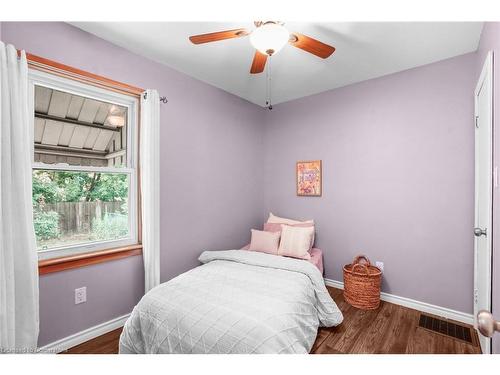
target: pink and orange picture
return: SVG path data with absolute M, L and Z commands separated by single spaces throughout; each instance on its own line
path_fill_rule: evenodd
M 297 196 L 321 196 L 322 192 L 322 167 L 321 160 L 317 160 L 313 161 L 301 161 L 297 162 L 296 166 Z

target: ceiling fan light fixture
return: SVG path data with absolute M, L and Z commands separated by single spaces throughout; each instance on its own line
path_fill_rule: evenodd
M 257 28 L 250 34 L 250 41 L 254 48 L 262 53 L 270 56 L 279 52 L 284 45 L 289 41 L 290 34 L 286 28 L 280 24 L 272 22 L 268 22 Z

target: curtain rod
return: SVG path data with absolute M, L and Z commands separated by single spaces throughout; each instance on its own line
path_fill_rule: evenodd
M 159 98 L 160 102 L 166 103 L 164 104 L 168 103 L 168 98 L 167 100 L 166 96 L 162 96 Z M 147 92 L 144 92 L 143 97 L 146 101 L 147 97 Z

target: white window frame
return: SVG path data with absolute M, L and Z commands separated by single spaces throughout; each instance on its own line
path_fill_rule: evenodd
M 138 178 L 137 174 L 138 158 L 138 146 L 139 102 L 138 98 L 111 90 L 91 85 L 78 81 L 34 69 L 29 69 L 30 113 L 34 113 L 34 105 L 35 85 L 49 88 L 125 107 L 127 108 L 127 165 L 119 168 L 112 167 L 74 166 L 66 164 L 47 164 L 34 161 L 34 136 L 32 131 L 32 153 L 32 170 L 54 170 L 84 172 L 95 172 L 127 174 L 129 183 L 128 215 L 129 223 L 129 237 L 117 240 L 95 241 L 79 244 L 56 247 L 44 250 L 38 250 L 38 259 L 42 260 L 128 246 L 138 244 Z M 34 129 L 34 115 L 30 117 L 31 129 Z

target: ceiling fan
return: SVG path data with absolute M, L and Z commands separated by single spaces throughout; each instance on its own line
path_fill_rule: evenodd
M 277 53 L 287 42 L 291 45 L 324 59 L 328 58 L 335 50 L 334 47 L 302 34 L 295 32 L 289 32 L 284 26 L 284 22 L 272 21 L 254 21 L 256 29 L 249 31 L 243 28 L 190 36 L 189 39 L 194 44 L 200 44 L 228 39 L 250 36 L 250 42 L 256 50 L 251 66 L 250 73 L 255 74 L 263 72 L 266 64 L 267 58 Z

